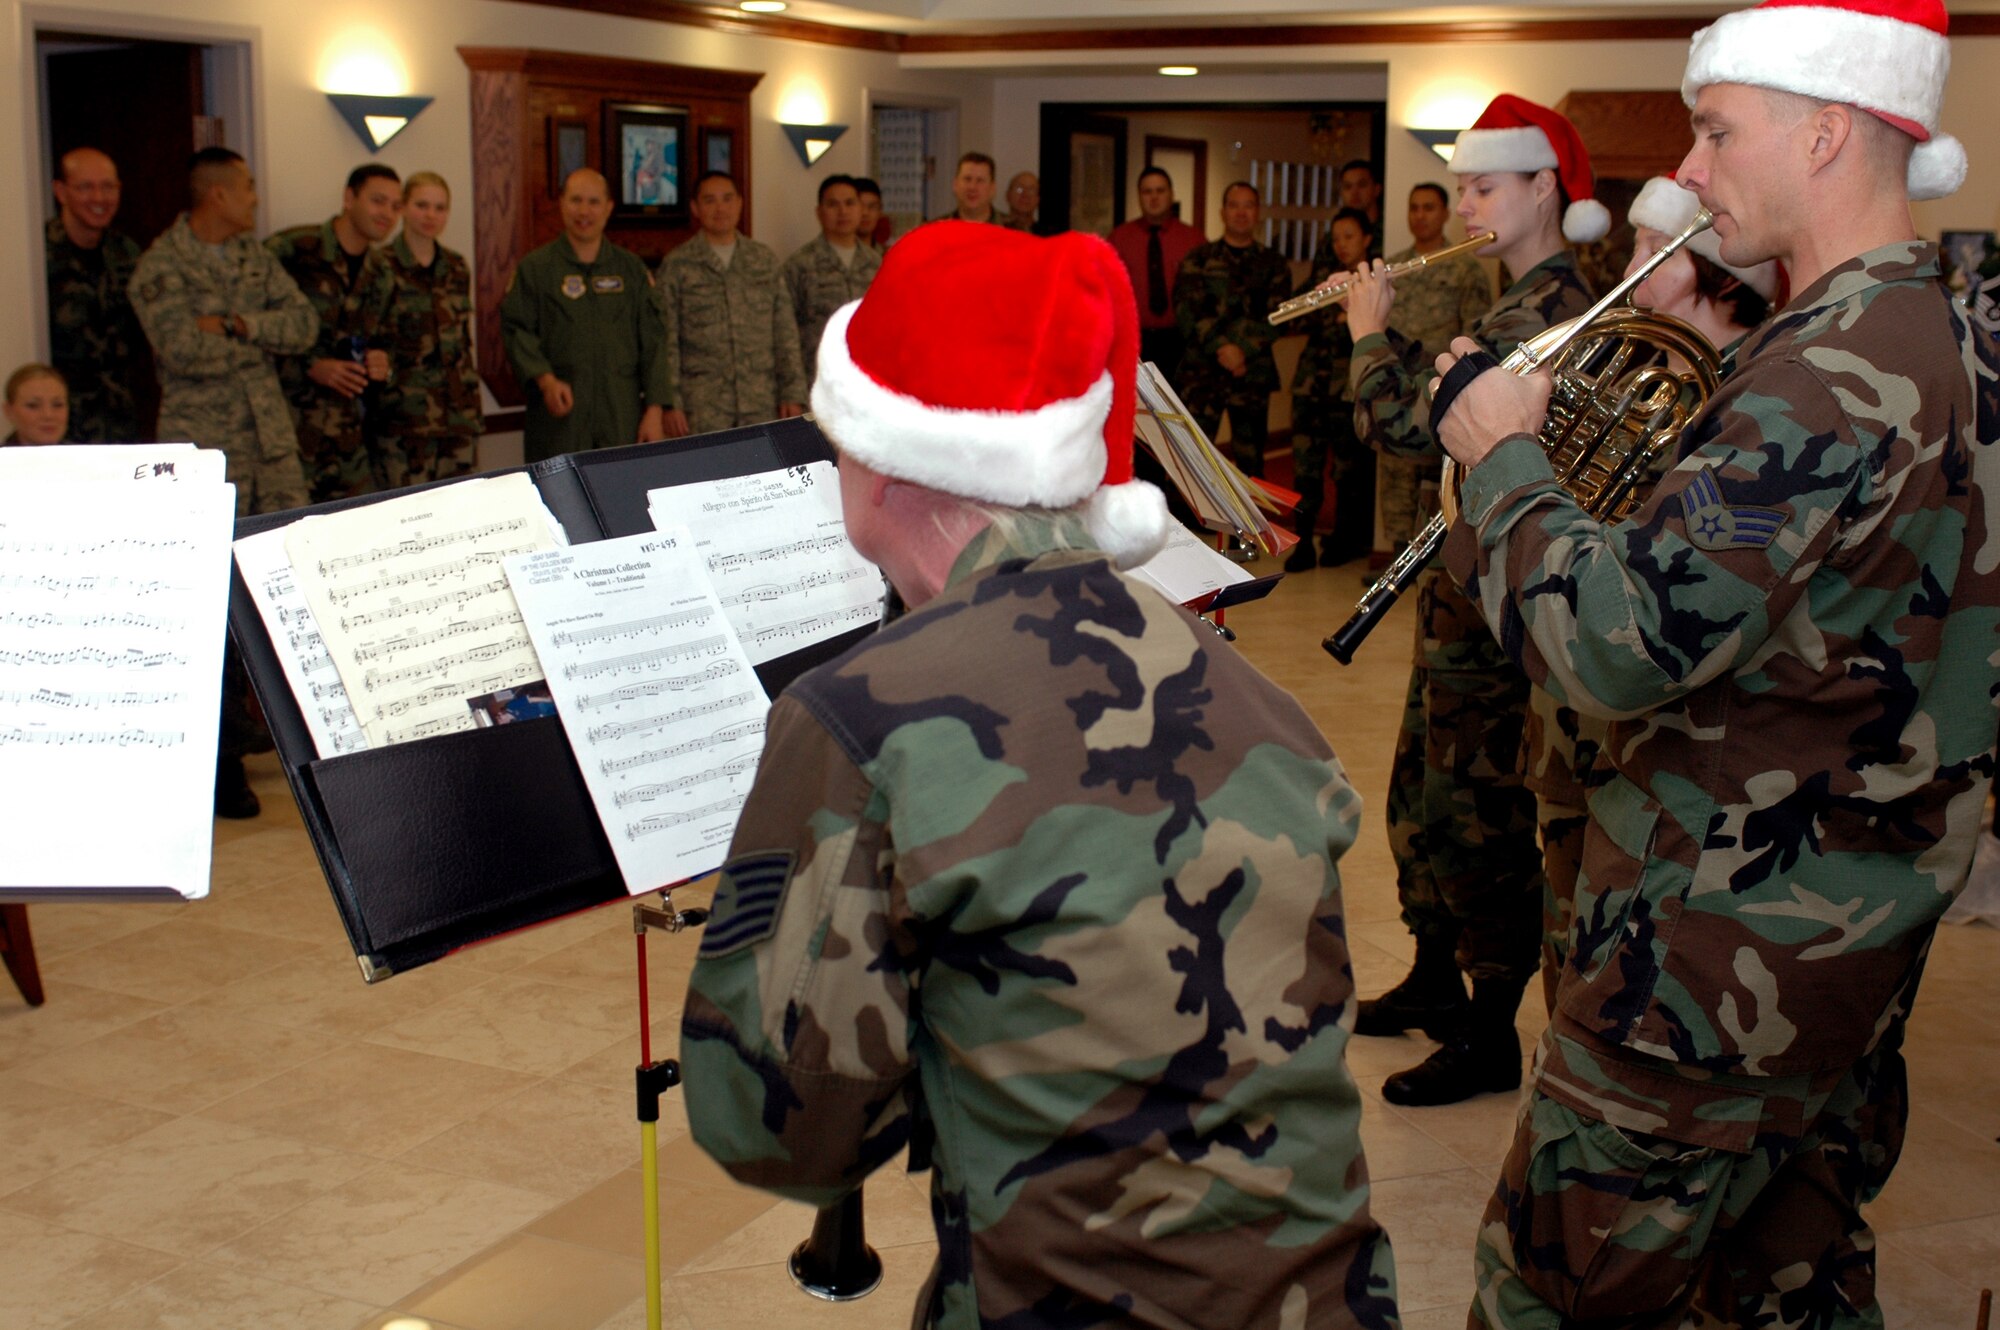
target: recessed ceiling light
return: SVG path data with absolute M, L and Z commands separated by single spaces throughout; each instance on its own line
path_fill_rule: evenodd
M 1192 77 L 1199 73 L 1198 67 L 1190 65 L 1170 65 L 1160 67 L 1158 71 L 1161 75 L 1176 77 Z
M 776 13 L 783 12 L 787 7 L 785 0 L 739 0 L 739 8 L 744 11 L 754 13 Z

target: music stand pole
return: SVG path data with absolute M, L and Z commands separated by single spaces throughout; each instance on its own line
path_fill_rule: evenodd
M 650 928 L 674 934 L 705 923 L 709 912 L 703 909 L 676 910 L 671 901 L 671 888 L 661 888 L 657 905 L 641 900 L 633 903 L 633 923 L 636 950 L 641 1059 L 635 1074 L 637 1113 L 641 1133 L 643 1212 L 645 1249 L 647 1330 L 662 1330 L 663 1316 L 661 1289 L 661 1232 L 659 1206 L 657 1124 L 661 1094 L 681 1082 L 679 1062 L 671 1058 L 655 1063 L 651 1057 L 649 979 L 646 940 Z

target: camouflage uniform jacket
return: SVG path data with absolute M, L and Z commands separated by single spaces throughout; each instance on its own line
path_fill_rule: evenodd
M 668 406 L 672 395 L 656 292 L 643 259 L 609 240 L 602 240 L 594 261 L 582 263 L 565 233 L 526 254 L 517 265 L 501 305 L 502 340 L 525 403 L 524 454 L 530 462 L 580 450 L 627 445 L 636 441 L 645 405 Z M 571 386 L 575 404 L 565 417 L 550 416 L 535 380 L 547 372 Z
M 302 352 L 313 345 L 319 322 L 312 305 L 269 251 L 245 233 L 212 248 L 195 237 L 184 213 L 144 252 L 127 291 L 153 351 L 162 389 L 159 437 L 225 449 L 240 503 L 251 511 L 273 511 L 306 503 L 293 419 L 271 357 Z M 197 319 L 211 315 L 240 318 L 248 331 L 242 340 L 199 330 Z
M 805 405 L 807 389 L 793 304 L 776 254 L 769 247 L 738 233 L 732 257 L 725 268 L 708 242 L 697 235 L 668 254 L 659 267 L 660 298 L 665 317 L 668 376 L 674 403 L 687 414 L 693 433 L 700 434 L 776 418 L 780 401 Z
M 1295 408 L 1302 398 L 1331 403 L 1346 398 L 1349 391 L 1349 368 L 1354 342 L 1347 328 L 1346 311 L 1337 304 L 1308 316 L 1304 326 L 1308 339 L 1300 354 L 1291 385 Z M 1310 272 L 1299 286 L 1296 294 L 1306 293 L 1345 268 L 1334 255 L 1330 230 L 1314 251 Z
M 470 323 L 472 303 L 469 266 L 461 255 L 439 244 L 431 266 L 419 266 L 401 234 L 383 251 L 395 284 L 387 324 L 393 378 L 381 404 L 384 433 L 400 437 L 448 438 L 476 437 L 483 432 L 483 417 Z
M 864 294 L 882 263 L 882 255 L 867 243 L 857 241 L 851 263 L 843 264 L 833 246 L 822 233 L 783 262 L 782 273 L 797 329 L 806 381 L 815 379 L 817 350 L 827 321 L 836 310 Z
M 136 442 L 140 426 L 132 382 L 143 369 L 144 335 L 134 315 L 127 289 L 141 253 L 138 243 L 122 232 L 107 229 L 95 250 L 74 245 L 59 215 L 49 220 L 46 230 L 46 262 L 52 365 L 65 377 L 69 392 L 68 439 L 78 442 Z
M 1388 334 L 1371 334 L 1357 340 L 1351 365 L 1356 432 L 1363 441 L 1391 455 L 1424 458 L 1441 456 L 1430 430 L 1428 382 L 1436 376 L 1431 364 L 1436 354 L 1392 329 Z M 1594 300 L 1566 248 L 1533 267 L 1465 331 L 1503 361 L 1520 342 L 1561 321 L 1584 314 Z
M 1914 241 L 1878 248 L 1834 268 L 1743 342 L 1734 371 L 1689 430 L 1680 459 L 1633 518 L 1608 529 L 1583 516 L 1532 439 L 1507 439 L 1469 474 L 1446 560 L 1532 679 L 1575 708 L 1615 718 L 1603 755 L 1618 775 L 1592 795 L 1570 951 L 1554 1019 L 1559 1030 L 1708 1071 L 1784 1076 L 1847 1067 L 1874 1047 L 1908 1009 L 1936 921 L 1964 882 L 1994 767 L 2000 579 L 1993 516 L 2000 506 L 2000 349 L 1947 298 L 1934 246 Z
M 1256 242 L 1240 248 L 1219 239 L 1199 245 L 1184 259 L 1174 279 L 1173 295 L 1176 317 L 1187 346 L 1176 387 L 1191 407 L 1196 400 L 1254 400 L 1276 392 L 1279 384 L 1272 348 L 1280 333 L 1268 322 L 1269 313 L 1292 293 L 1291 265 L 1275 250 Z M 1215 357 L 1226 343 L 1240 347 L 1248 362 L 1248 374 L 1238 378 L 1222 368 Z
M 383 249 L 369 248 L 352 285 L 332 220 L 320 224 L 294 227 L 273 233 L 264 242 L 314 307 L 320 318 L 317 340 L 306 352 L 279 360 L 280 379 L 296 413 L 299 448 L 316 501 L 370 492 L 387 483 L 369 460 L 364 412 L 379 408 L 380 387 L 372 387 L 360 397 L 350 398 L 310 380 L 307 370 L 314 359 L 352 360 L 346 341 L 361 336 L 368 348 L 387 350 L 389 313 L 396 283 Z M 402 368 L 392 363 L 392 376 Z
M 1452 339 L 1468 333 L 1494 304 L 1492 279 L 1479 259 L 1466 255 L 1409 272 L 1395 279 L 1390 325 L 1405 341 L 1422 348 L 1422 354 L 1430 359 L 1447 350 Z M 1388 258 L 1390 265 L 1409 262 L 1419 257 L 1412 246 Z
M 1029 520 L 1013 539 L 976 538 L 938 597 L 792 685 L 772 708 L 764 759 L 733 841 L 682 1018 L 687 1105 L 696 1140 L 739 1180 L 821 1205 L 848 1192 L 913 1138 L 912 1159 L 931 1163 L 940 1259 L 919 1326 L 1395 1326 L 1391 1254 L 1369 1211 L 1354 1086 L 1342 1063 L 1352 996 L 1335 859 L 1354 838 L 1359 801 L 1306 713 L 1206 628 L 1087 549 L 1050 552 L 1049 526 Z

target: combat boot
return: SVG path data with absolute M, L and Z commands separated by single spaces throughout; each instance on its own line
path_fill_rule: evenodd
M 1392 1036 L 1417 1027 L 1433 1039 L 1444 1040 L 1458 1031 L 1469 1009 L 1451 938 L 1418 938 L 1414 965 L 1406 978 L 1380 997 L 1362 1001 L 1358 1007 L 1355 1033 L 1370 1036 Z
M 1434 1106 L 1460 1102 L 1480 1094 L 1516 1090 L 1522 1077 L 1521 1052 L 1513 1021 L 1525 984 L 1507 980 L 1474 980 L 1472 1001 L 1463 1024 L 1423 1063 L 1388 1077 L 1381 1091 L 1386 1102 L 1404 1106 Z

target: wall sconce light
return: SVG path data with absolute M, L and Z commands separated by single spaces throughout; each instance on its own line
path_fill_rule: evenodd
M 349 93 L 326 93 L 329 100 L 371 153 L 378 152 L 409 125 L 435 99 L 427 96 L 386 96 Z
M 1462 131 L 1457 129 L 1428 129 L 1411 127 L 1408 131 L 1411 135 L 1445 162 L 1449 163 L 1453 154 L 1456 139 Z
M 797 124 L 781 123 L 781 127 L 797 153 L 803 165 L 809 167 L 815 164 L 847 130 L 849 126 L 834 124 Z

